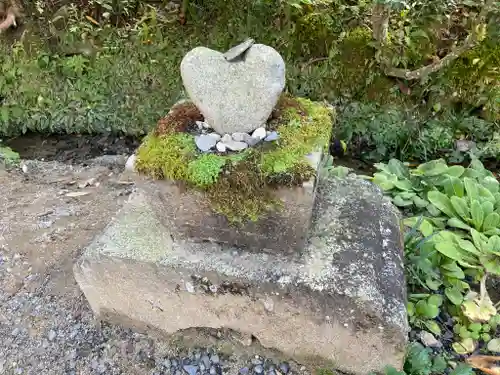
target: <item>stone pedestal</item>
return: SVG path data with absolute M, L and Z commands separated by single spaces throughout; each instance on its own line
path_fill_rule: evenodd
M 310 225 L 316 193 L 317 176 L 299 186 L 278 188 L 274 193 L 275 198 L 282 203 L 282 207 L 267 215 L 255 222 L 235 223 L 230 223 L 225 216 L 215 213 L 211 208 L 207 199 L 203 193 L 194 189 L 187 189 L 181 185 L 172 181 L 164 180 L 153 180 L 136 174 L 135 179 L 137 186 L 143 193 L 146 200 L 162 224 L 170 229 L 175 239 L 188 239 L 197 242 L 208 241 L 237 246 L 249 251 L 282 253 L 289 254 L 300 251 L 304 248 Z M 322 156 L 321 152 L 315 152 L 308 157 L 311 164 L 318 174 Z
M 386 202 L 377 188 L 367 181 L 350 178 L 344 180 L 330 179 L 320 183 L 311 226 L 306 244 L 299 253 L 290 255 L 257 253 L 213 243 L 199 243 L 178 239 L 176 228 L 165 226 L 140 191 L 135 193 L 110 225 L 86 250 L 74 268 L 75 276 L 95 313 L 112 321 L 155 328 L 170 334 L 189 328 L 226 328 L 256 337 L 264 347 L 273 348 L 300 362 L 317 368 L 325 366 L 363 375 L 371 371 L 381 371 L 387 365 L 402 367 L 408 329 L 406 317 L 402 243 L 398 216 L 392 205 Z

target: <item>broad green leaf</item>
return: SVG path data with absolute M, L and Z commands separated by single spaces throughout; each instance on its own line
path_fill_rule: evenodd
M 425 283 L 429 289 L 434 290 L 432 291 L 437 291 L 442 284 L 439 280 L 435 280 L 429 277 L 427 279 L 426 277 Z
M 481 201 L 486 200 L 494 204 L 496 203 L 496 200 L 493 194 L 486 188 L 484 186 L 478 185 L 478 192 L 480 197 L 482 198 Z
M 472 368 L 465 364 L 461 363 L 457 365 L 457 367 L 450 372 L 449 375 L 474 375 L 474 372 Z
M 467 193 L 467 195 L 470 201 L 475 200 L 479 198 L 478 186 L 476 182 L 470 178 L 466 177 L 465 179 L 464 177 L 464 186 Z
M 488 236 L 495 235 L 500 235 L 500 228 L 496 227 L 498 228 L 492 228 L 487 230 L 483 229 L 484 232 L 483 233 Z
M 445 161 L 441 159 L 437 160 L 435 160 L 422 164 L 417 167 L 417 171 L 418 171 L 429 177 L 436 176 L 446 173 L 448 169 L 448 167 Z
M 484 219 L 485 215 L 481 205 L 478 200 L 473 200 L 471 204 L 471 206 L 470 210 L 473 224 L 476 229 L 479 230 L 481 229 Z
M 415 304 L 412 302 L 408 302 L 407 305 L 407 312 L 409 316 L 413 316 L 415 313 Z
M 451 218 L 447 221 L 447 225 L 451 227 L 467 230 L 470 230 L 471 228 L 470 226 L 465 223 L 461 220 L 457 218 Z
M 436 191 L 430 191 L 428 194 L 428 198 L 431 203 L 441 211 L 450 217 L 455 217 L 456 215 L 453 209 L 453 207 L 449 198 L 444 194 L 440 192 Z
M 426 237 L 430 236 L 433 232 L 433 227 L 431 223 L 430 225 L 430 222 L 424 219 L 421 223 L 419 229 L 423 236 Z
M 372 182 L 379 186 L 380 186 L 381 190 L 388 191 L 394 188 L 394 182 L 388 180 L 387 176 L 381 173 L 375 173 Z
M 485 252 L 487 243 L 487 237 L 483 235 L 476 230 L 472 228 L 470 232 L 474 243 L 474 244 L 477 249 L 483 253 Z
M 479 256 L 482 254 L 481 251 L 478 250 L 471 241 L 459 239 L 458 242 L 460 248 L 474 255 Z
M 433 320 L 425 320 L 424 323 L 428 330 L 432 333 L 436 335 L 440 335 L 441 333 L 441 329 L 437 322 Z
M 432 367 L 431 372 L 437 374 L 443 374 L 448 367 L 448 364 L 446 360 L 443 355 L 436 355 L 433 360 L 433 364 Z
M 496 353 L 500 353 L 500 338 L 494 338 L 488 342 L 487 349 L 491 352 Z
M 482 182 L 482 185 L 490 191 L 494 195 L 499 192 L 499 190 L 500 184 L 496 178 L 489 176 L 487 178 L 486 176 Z
M 489 214 L 488 214 L 485 219 L 483 223 L 483 231 L 487 231 L 491 229 L 497 228 L 500 224 L 500 216 L 497 212 L 493 212 Z
M 454 196 L 463 197 L 464 195 L 464 186 L 461 180 L 455 177 L 449 176 L 445 181 L 443 184 L 445 192 L 449 197 Z
M 425 208 L 429 203 L 428 201 L 421 198 L 419 196 L 415 195 L 412 199 L 416 207 L 421 208 Z
M 468 293 L 468 296 L 466 296 L 466 300 L 462 303 L 461 307 L 464 314 L 471 322 L 481 322 L 485 323 L 489 321 L 497 312 L 488 294 L 486 293 L 483 298 L 475 293 Z M 469 298 L 470 294 L 473 298 Z
M 429 303 L 427 304 L 438 306 L 438 307 L 442 305 L 443 301 L 443 297 L 442 296 L 438 294 L 434 294 L 429 297 L 427 301 Z
M 412 185 L 410 181 L 405 179 L 406 180 L 400 180 L 394 181 L 394 186 L 401 190 L 409 191 L 412 190 Z
M 497 276 L 500 276 L 500 256 L 492 255 L 488 256 L 480 257 L 480 261 L 483 266 L 488 273 L 493 274 Z
M 463 296 L 461 292 L 461 291 L 456 288 L 455 288 L 450 287 L 445 289 L 445 294 L 446 296 L 454 305 L 459 306 L 462 304 L 463 300 Z
M 386 174 L 390 174 L 392 173 L 387 164 L 383 163 L 374 163 L 374 167 L 378 170 L 385 172 Z
M 441 215 L 441 211 L 431 203 L 429 203 L 426 207 L 427 210 L 431 216 L 436 217 L 437 217 Z
M 478 158 L 473 156 L 470 164 L 470 168 L 481 172 L 485 171 L 485 168 L 483 164 Z
M 397 194 L 397 195 L 401 196 L 402 199 L 407 200 L 413 200 L 413 197 L 416 196 L 416 193 L 409 191 L 402 191 Z
M 488 240 L 488 251 L 498 253 L 500 252 L 500 237 L 497 235 L 492 235 Z
M 493 203 L 489 201 L 483 201 L 481 204 L 481 206 L 483 210 L 485 217 L 487 216 L 494 211 L 494 203 Z
M 496 193 L 494 194 L 496 207 L 499 207 L 500 205 L 500 193 Z
M 396 206 L 401 207 L 408 207 L 413 205 L 413 201 L 411 200 L 407 200 L 403 199 L 400 195 L 396 195 L 392 200 L 392 201 Z
M 446 275 L 448 275 L 458 279 L 464 279 L 465 275 L 462 269 L 458 266 L 456 262 L 449 262 L 441 265 L 441 267 Z
M 446 174 L 455 177 L 460 177 L 464 173 L 465 169 L 463 166 L 457 165 L 453 165 L 455 166 L 450 166 L 446 172 Z
M 391 159 L 388 164 L 388 168 L 390 172 L 398 177 L 398 178 L 403 179 L 404 179 L 410 176 L 408 168 L 400 161 L 396 159 Z
M 454 343 L 453 342 L 452 347 L 456 353 L 463 355 L 471 353 L 475 350 L 476 346 L 476 344 L 473 339 L 469 338 L 467 338 L 459 342 Z
M 435 244 L 435 246 L 436 250 L 450 259 L 454 260 L 458 262 L 462 262 L 464 259 L 463 251 L 454 243 L 450 241 L 445 241 L 447 242 L 440 242 Z
M 419 316 L 425 317 L 433 319 L 439 315 L 439 307 L 435 305 L 429 304 L 424 300 L 421 300 L 416 303 L 416 311 Z
M 464 220 L 470 220 L 470 214 L 468 205 L 466 200 L 467 199 L 456 196 L 451 196 L 450 201 L 456 213 Z

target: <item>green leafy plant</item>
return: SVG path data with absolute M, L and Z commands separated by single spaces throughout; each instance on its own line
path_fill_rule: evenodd
M 486 290 L 486 279 L 489 274 L 500 275 L 500 184 L 477 158 L 473 157 L 469 167 L 449 166 L 442 160 L 435 160 L 411 168 L 395 159 L 386 164 L 376 164 L 378 171 L 372 178 L 392 199 L 393 203 L 403 208 L 408 216 L 404 221 L 411 229 L 405 239 L 406 269 L 411 278 L 408 310 L 411 324 L 439 335 L 441 328 L 434 319 L 445 309 L 455 320 L 454 331 L 457 341 L 452 346 L 458 354 L 472 353 L 479 341 L 489 342 L 492 338 L 491 332 L 497 311 Z M 471 290 L 471 282 L 478 286 L 479 292 Z

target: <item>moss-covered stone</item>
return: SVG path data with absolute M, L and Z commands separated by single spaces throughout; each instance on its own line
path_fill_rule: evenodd
M 166 117 L 160 120 L 156 128 L 145 138 L 138 151 L 136 168 L 138 172 L 156 179 L 168 179 L 184 183 L 190 188 L 200 189 L 205 192 L 214 210 L 226 216 L 231 221 L 256 220 L 267 211 L 279 207 L 279 202 L 274 201 L 272 191 L 280 186 L 298 185 L 314 176 L 315 171 L 305 156 L 314 151 L 327 151 L 332 128 L 332 109 L 320 103 L 315 103 L 306 99 L 283 96 L 280 100 L 267 124 L 268 129 L 274 129 L 281 135 L 277 142 L 264 142 L 257 146 L 240 153 L 202 153 L 197 150 L 194 139 L 194 135 L 189 133 L 192 123 L 197 116 L 190 103 L 185 103 L 174 107 Z M 184 113 L 184 117 L 178 115 Z

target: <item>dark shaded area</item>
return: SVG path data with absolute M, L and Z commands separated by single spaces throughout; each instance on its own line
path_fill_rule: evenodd
M 136 138 L 130 137 L 111 135 L 56 135 L 46 136 L 34 133 L 28 133 L 26 134 L 9 140 L 5 140 L 5 145 L 11 148 L 20 155 L 21 159 L 33 159 L 49 161 L 56 161 L 68 163 L 80 163 L 99 156 L 106 155 L 132 154 L 139 145 L 140 140 Z

